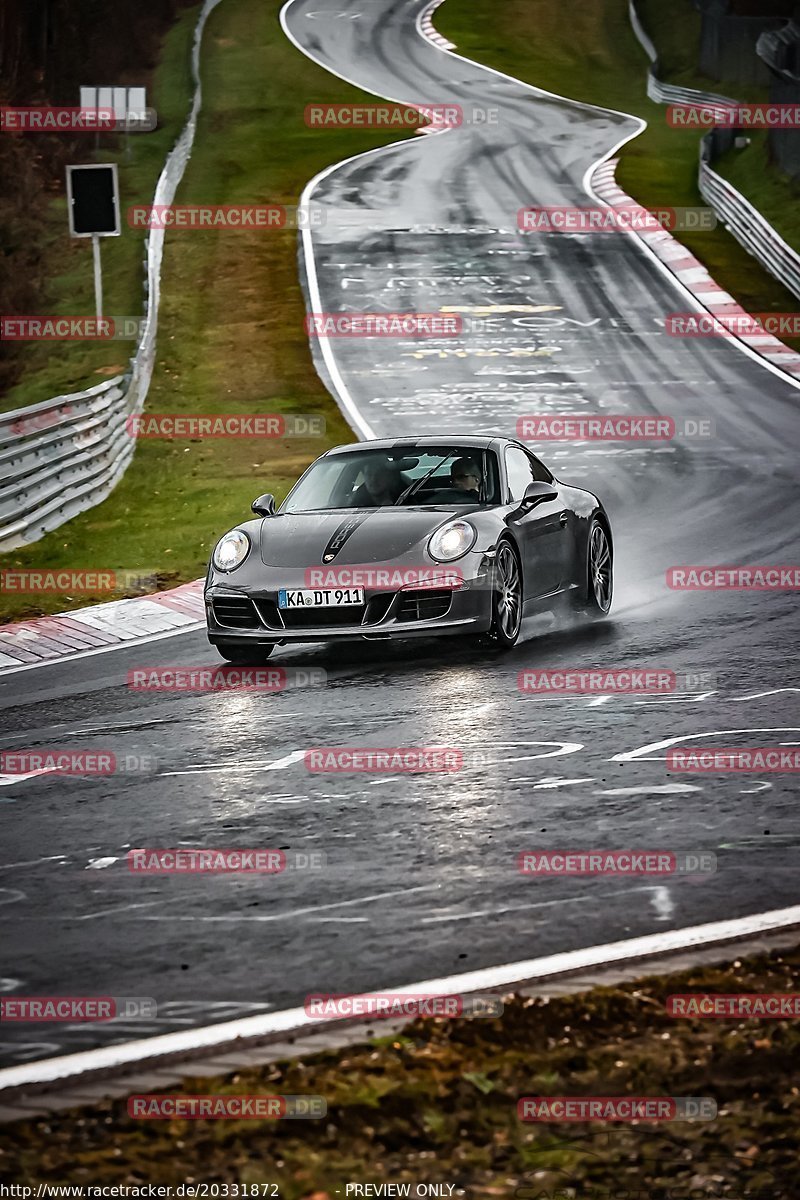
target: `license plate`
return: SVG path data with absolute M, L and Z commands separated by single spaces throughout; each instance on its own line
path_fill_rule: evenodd
M 364 591 L 363 587 L 336 589 L 280 589 L 278 595 L 278 609 L 287 609 L 333 607 L 364 604 Z

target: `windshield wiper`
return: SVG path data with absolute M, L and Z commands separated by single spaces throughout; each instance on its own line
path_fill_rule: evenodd
M 421 478 L 412 482 L 401 494 L 395 502 L 395 506 L 400 505 L 408 497 L 414 494 L 430 477 L 433 474 L 451 458 L 456 457 L 457 451 L 450 451 L 438 462 Z

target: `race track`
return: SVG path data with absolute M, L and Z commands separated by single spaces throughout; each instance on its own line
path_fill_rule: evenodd
M 154 997 L 158 1019 L 124 1025 L 3 1026 L 0 1062 L 10 1064 L 244 1014 L 299 1005 L 307 993 L 363 991 L 798 903 L 796 792 L 792 776 L 669 775 L 663 743 L 758 746 L 797 742 L 800 725 L 793 659 L 799 633 L 794 593 L 671 592 L 664 571 L 681 563 L 797 563 L 797 385 L 727 340 L 679 340 L 664 334 L 665 314 L 688 309 L 685 295 L 629 236 L 519 234 L 515 214 L 526 204 L 588 204 L 583 180 L 590 167 L 637 129 L 634 120 L 554 99 L 434 47 L 416 28 L 424 4 L 355 0 L 293 0 L 284 12 L 285 30 L 313 59 L 371 92 L 408 103 L 445 102 L 498 109 L 497 122 L 413 137 L 330 170 L 307 190 L 328 219 L 306 242 L 303 270 L 311 304 L 335 311 L 521 310 L 488 315 L 488 326 L 451 341 L 338 340 L 313 349 L 321 372 L 363 436 L 491 429 L 513 434 L 520 415 L 603 411 L 713 419 L 714 436 L 668 442 L 535 446 L 560 477 L 598 492 L 609 510 L 617 543 L 617 595 L 612 619 L 589 629 L 536 618 L 514 654 L 486 659 L 453 642 L 278 650 L 271 661 L 302 672 L 324 669 L 328 682 L 270 694 L 131 692 L 125 680 L 131 666 L 217 663 L 201 632 L 0 677 L 1 748 L 99 748 L 153 758 L 141 771 L 93 779 L 39 777 L 0 783 L 0 896 L 6 931 L 1 988 L 9 993 Z M 601 846 L 715 852 L 719 870 L 700 879 L 524 879 L 515 865 L 521 849 Z M 326 854 L 327 868 L 275 876 L 135 876 L 124 863 L 128 848 L 181 846 L 277 847 Z M 305 748 L 341 746 L 459 746 L 466 769 L 446 776 L 311 775 L 301 759 Z M 664 668 L 686 679 L 685 691 L 659 696 L 531 696 L 516 687 L 521 669 Z

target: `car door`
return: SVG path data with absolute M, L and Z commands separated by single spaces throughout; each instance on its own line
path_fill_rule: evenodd
M 509 445 L 505 450 L 507 501 L 511 508 L 506 521 L 515 533 L 522 550 L 526 598 L 532 599 L 556 592 L 562 585 L 568 572 L 570 531 L 568 509 L 561 494 L 550 500 L 541 501 L 530 508 L 522 508 L 521 504 L 526 488 L 533 481 L 553 482 L 553 487 L 558 488 L 551 475 L 539 461 L 520 447 Z

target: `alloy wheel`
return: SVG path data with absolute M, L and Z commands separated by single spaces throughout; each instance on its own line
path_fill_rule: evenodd
M 605 531 L 600 524 L 595 524 L 591 531 L 589 551 L 589 577 L 594 596 L 595 605 L 602 613 L 606 613 L 610 610 L 612 595 L 612 561 L 610 544 Z

